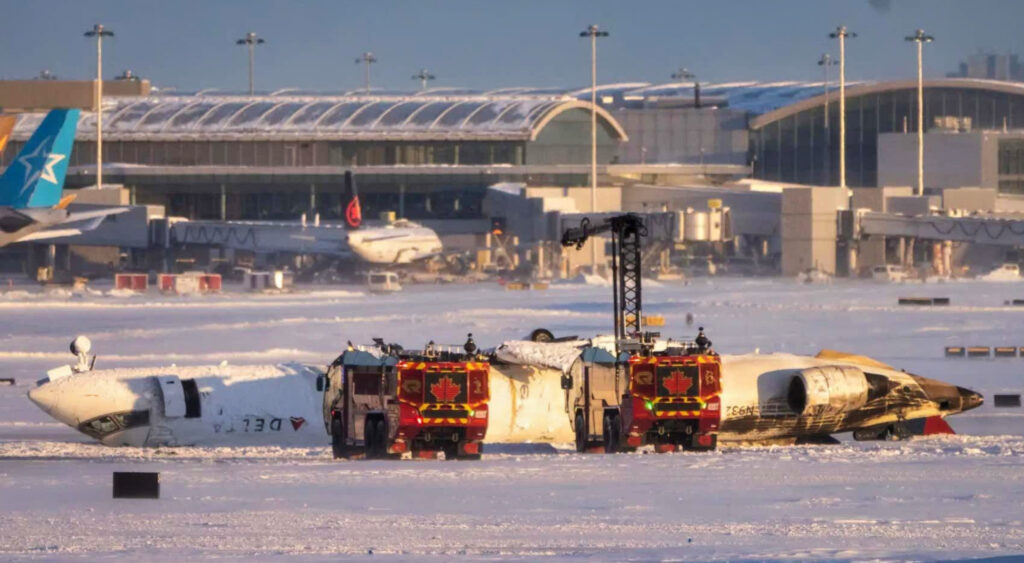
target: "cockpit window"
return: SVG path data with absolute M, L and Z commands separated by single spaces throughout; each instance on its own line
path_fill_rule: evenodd
M 101 438 L 104 436 L 117 431 L 118 427 L 111 416 L 104 416 L 81 424 L 79 427 L 80 431 L 96 438 Z
M 101 416 L 82 423 L 77 427 L 80 431 L 95 438 L 100 439 L 112 433 L 137 427 L 144 426 L 148 426 L 150 422 L 150 410 L 132 411 Z
M 150 422 L 149 417 L 150 411 L 146 410 L 144 411 L 133 411 L 125 413 L 120 413 L 113 416 L 115 420 L 122 429 L 128 429 L 141 426 L 148 426 Z

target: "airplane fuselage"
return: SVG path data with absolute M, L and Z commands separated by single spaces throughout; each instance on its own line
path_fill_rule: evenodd
M 392 225 L 359 229 L 349 233 L 348 238 L 349 247 L 358 256 L 369 263 L 385 265 L 389 264 L 400 265 L 409 264 L 435 256 L 443 252 L 443 246 L 436 232 L 428 228 L 412 223 L 405 225 Z
M 829 435 L 905 420 L 954 414 L 980 405 L 980 397 L 965 389 L 878 365 L 865 365 L 857 362 L 786 354 L 764 355 L 722 355 L 722 379 L 720 441 L 755 441 Z M 805 374 L 827 374 L 840 372 L 847 376 L 853 387 L 863 378 L 868 377 L 884 383 L 886 389 L 870 393 L 867 388 L 832 389 L 831 397 L 816 405 L 808 405 L 803 412 L 794 411 L 791 392 L 795 377 Z M 844 383 L 841 377 L 832 379 Z
M 322 397 L 315 384 L 320 368 L 293 364 L 277 366 L 246 366 L 143 368 L 83 372 L 41 385 L 29 392 L 29 397 L 51 416 L 109 445 L 148 446 L 266 444 L 270 445 L 325 445 L 327 440 L 322 424 Z M 905 420 L 954 414 L 980 405 L 980 397 L 965 389 L 877 365 L 787 354 L 722 356 L 720 442 L 760 442 L 822 436 Z M 499 363 L 492 363 L 490 414 L 487 442 L 535 442 L 570 443 L 573 439 L 559 368 Z M 832 374 L 831 395 L 821 396 L 821 389 L 809 387 L 809 393 L 819 393 L 797 413 L 790 395 L 794 379 L 803 376 L 810 386 L 820 374 Z M 866 374 L 883 388 L 867 391 L 856 384 Z M 837 384 L 836 373 L 845 374 L 849 381 L 847 390 Z

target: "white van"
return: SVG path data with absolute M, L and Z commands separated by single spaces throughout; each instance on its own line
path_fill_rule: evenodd
M 904 270 L 902 266 L 896 265 L 888 264 L 886 265 L 880 265 L 872 268 L 872 278 L 877 281 L 896 282 L 901 282 L 906 280 L 909 276 L 906 270 Z
M 367 278 L 367 284 L 368 290 L 372 293 L 393 293 L 403 290 L 396 272 L 382 271 L 384 272 L 370 272 L 366 274 Z

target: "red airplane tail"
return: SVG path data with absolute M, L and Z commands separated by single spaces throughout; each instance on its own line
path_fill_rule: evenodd
M 354 176 L 350 170 L 345 172 L 344 180 L 345 186 L 345 193 L 348 198 L 348 202 L 345 209 L 345 220 L 348 227 L 352 229 L 358 229 L 362 223 L 362 213 L 357 189 Z

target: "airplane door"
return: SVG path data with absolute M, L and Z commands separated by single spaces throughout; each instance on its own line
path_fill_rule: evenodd
M 178 376 L 170 375 L 172 376 L 156 376 L 163 402 L 164 410 L 164 416 L 168 418 L 183 417 L 186 415 L 186 402 L 183 388 Z

